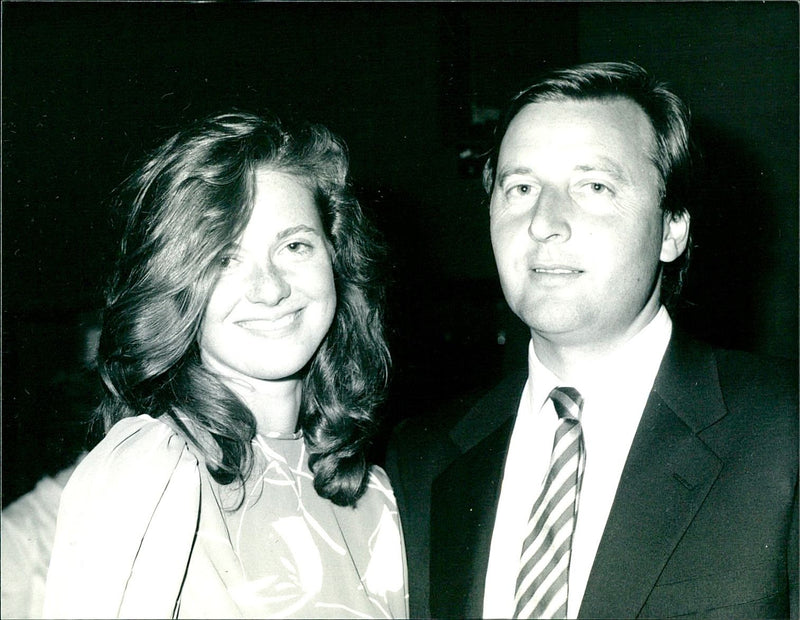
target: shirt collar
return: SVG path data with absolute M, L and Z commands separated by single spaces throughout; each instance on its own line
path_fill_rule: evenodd
M 586 398 L 597 392 L 606 392 L 615 384 L 622 382 L 638 385 L 645 383 L 651 385 L 672 333 L 672 321 L 663 304 L 652 320 L 641 330 L 599 364 L 594 366 L 576 381 L 569 383 Z M 536 412 L 541 410 L 553 388 L 565 384 L 538 359 L 531 339 L 528 350 L 528 367 L 531 411 Z

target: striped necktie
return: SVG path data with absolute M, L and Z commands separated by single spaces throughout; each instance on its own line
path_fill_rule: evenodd
M 542 492 L 533 506 L 527 527 L 527 535 L 523 544 L 515 598 L 515 618 L 565 618 L 567 613 L 568 579 L 572 539 L 585 460 L 585 452 L 580 420 L 583 399 L 576 389 L 568 387 L 557 387 L 549 394 L 560 420 L 556 430 L 549 470 Z

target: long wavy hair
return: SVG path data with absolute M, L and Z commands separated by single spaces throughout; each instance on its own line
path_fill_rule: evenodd
M 369 470 L 365 455 L 377 426 L 373 414 L 385 395 L 390 359 L 383 332 L 382 244 L 352 193 L 348 177 L 348 159 L 345 146 L 324 127 L 310 124 L 290 131 L 275 118 L 235 112 L 204 119 L 166 140 L 121 187 L 116 203 L 126 216 L 119 254 L 107 290 L 98 362 L 106 393 L 99 410 L 107 429 L 122 418 L 137 415 L 166 416 L 199 452 L 213 478 L 220 484 L 243 483 L 252 469 L 252 441 L 256 432 L 256 419 L 242 401 L 201 363 L 197 341 L 199 329 L 224 257 L 243 232 L 253 208 L 256 172 L 265 169 L 294 175 L 311 186 L 331 251 L 338 303 L 334 320 L 320 347 L 304 371 L 300 419 L 318 494 L 340 505 L 354 505 L 365 489 Z
M 546 101 L 573 100 L 605 100 L 617 98 L 626 98 L 639 105 L 648 117 L 653 128 L 655 139 L 655 148 L 651 158 L 659 173 L 661 185 L 660 190 L 660 209 L 674 217 L 690 213 L 692 180 L 692 155 L 694 148 L 690 140 L 690 113 L 688 107 L 664 83 L 657 80 L 633 62 L 597 62 L 551 71 L 515 96 L 504 111 L 495 130 L 494 143 L 484 167 L 483 178 L 484 189 L 491 195 L 495 183 L 497 160 L 503 137 L 514 118 L 528 104 Z M 691 233 L 684 253 L 672 263 L 662 263 L 661 296 L 666 306 L 676 307 L 687 272 L 691 254 L 692 240 Z

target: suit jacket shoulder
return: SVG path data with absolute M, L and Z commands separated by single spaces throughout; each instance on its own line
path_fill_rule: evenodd
M 662 363 L 623 470 L 615 499 L 598 549 L 580 611 L 580 617 L 778 617 L 796 614 L 797 588 L 797 376 L 792 362 L 769 360 L 744 353 L 719 350 L 693 340 L 676 329 Z
M 676 329 L 659 371 L 654 390 L 664 397 L 673 410 L 679 412 L 695 431 L 714 422 L 715 417 L 743 411 L 774 411 L 778 418 L 797 417 L 790 414 L 797 412 L 798 398 L 798 361 L 761 356 L 745 352 L 716 348 L 693 339 L 680 329 Z
M 431 617 L 428 605 L 431 512 L 432 487 L 435 480 L 464 454 L 514 417 L 527 374 L 519 371 L 488 391 L 473 393 L 452 401 L 434 414 L 407 419 L 395 429 L 387 450 L 386 470 L 391 480 L 399 506 L 408 558 L 411 617 Z M 471 482 L 465 479 L 456 488 L 462 488 Z

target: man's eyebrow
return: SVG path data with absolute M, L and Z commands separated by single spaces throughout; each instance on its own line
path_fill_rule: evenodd
M 278 240 L 282 240 L 288 237 L 297 233 L 309 233 L 321 236 L 320 231 L 307 225 L 298 225 L 285 229 L 278 233 L 277 238 Z
M 517 167 L 504 169 L 497 175 L 496 184 L 501 187 L 505 181 L 511 176 L 519 174 L 520 175 L 528 175 L 533 174 L 533 169 L 528 167 L 521 166 Z
M 595 163 L 575 166 L 575 171 L 586 172 L 603 172 L 612 176 L 617 180 L 623 182 L 630 182 L 629 176 L 621 166 L 612 160 L 602 157 Z
M 610 175 L 619 181 L 629 183 L 630 179 L 629 175 L 625 172 L 624 168 L 615 161 L 605 157 L 599 157 L 595 163 L 577 165 L 573 170 L 581 172 L 603 172 Z M 534 174 L 534 170 L 526 166 L 517 166 L 503 169 L 498 173 L 496 181 L 496 186 L 502 186 L 509 177 L 516 175 L 530 175 Z

